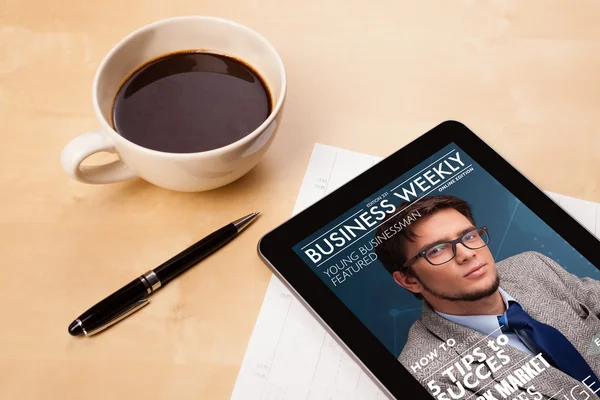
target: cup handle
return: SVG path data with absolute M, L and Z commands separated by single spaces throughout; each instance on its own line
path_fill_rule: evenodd
M 114 144 L 111 139 L 104 135 L 99 130 L 86 133 L 79 136 L 70 141 L 63 149 L 61 155 L 61 161 L 63 169 L 74 179 L 84 183 L 95 184 L 104 184 L 118 182 L 137 177 L 120 159 L 103 165 L 93 166 L 80 166 L 85 159 L 93 154 L 100 152 L 118 153 Z

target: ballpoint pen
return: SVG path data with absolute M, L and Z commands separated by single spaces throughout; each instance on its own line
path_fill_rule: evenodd
M 130 315 L 149 303 L 148 297 L 158 289 L 234 238 L 260 214 L 255 212 L 232 222 L 207 236 L 155 268 L 150 270 L 96 304 L 82 314 L 69 325 L 68 330 L 71 335 L 76 336 L 83 334 L 89 336 L 101 331 Z

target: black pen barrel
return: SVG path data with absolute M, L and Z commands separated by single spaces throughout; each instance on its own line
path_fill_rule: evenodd
M 224 227 L 212 233 L 180 253 L 176 255 L 153 270 L 160 281 L 162 285 L 179 275 L 215 251 L 234 238 L 238 232 L 236 228 L 233 224 L 229 224 Z
M 132 304 L 145 298 L 148 294 L 147 287 L 139 277 L 132 281 L 96 304 L 79 316 L 69 327 L 69 333 L 76 336 L 82 333 L 93 331 L 96 327 L 104 325 L 113 318 L 117 314 Z
M 148 271 L 121 288 L 90 308 L 69 325 L 68 331 L 71 335 L 76 336 L 83 334 L 90 336 L 105 329 L 140 309 L 149 303 L 146 297 L 174 278 L 187 270 L 234 238 L 242 230 L 258 216 L 257 211 L 236 220 L 204 238 L 152 270 Z

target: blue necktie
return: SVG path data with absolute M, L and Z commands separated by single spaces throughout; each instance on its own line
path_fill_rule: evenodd
M 512 302 L 506 312 L 507 321 L 509 329 L 518 330 L 523 330 L 528 336 L 542 351 L 544 358 L 563 372 L 569 375 L 578 381 L 583 381 L 586 377 L 591 376 L 586 382 L 588 384 L 595 382 L 600 382 L 594 372 L 589 365 L 578 351 L 564 335 L 556 329 L 546 324 L 537 321 L 524 311 L 518 303 Z

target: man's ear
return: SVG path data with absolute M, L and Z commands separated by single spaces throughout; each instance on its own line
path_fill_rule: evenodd
M 420 293 L 423 291 L 423 287 L 421 283 L 414 276 L 398 271 L 393 272 L 393 277 L 396 283 L 413 293 Z

